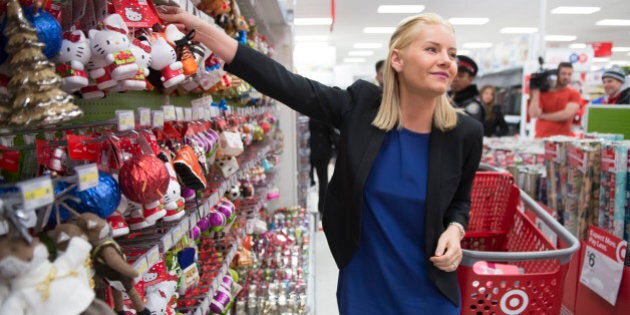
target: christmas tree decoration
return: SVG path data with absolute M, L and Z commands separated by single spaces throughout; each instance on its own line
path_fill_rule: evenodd
M 12 113 L 9 119 L 9 124 L 24 126 L 53 124 L 82 116 L 82 112 L 72 101 L 72 97 L 60 89 L 61 79 L 55 71 L 54 65 L 50 63 L 42 51 L 44 45 L 37 39 L 37 30 L 27 21 L 18 0 L 10 0 L 7 5 L 7 22 L 3 33 L 8 39 L 5 50 L 9 55 L 9 61 L 12 76 L 8 84 L 8 89 L 13 95 Z

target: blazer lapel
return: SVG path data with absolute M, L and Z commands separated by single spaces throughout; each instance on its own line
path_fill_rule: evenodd
M 435 244 L 433 244 L 434 240 L 433 234 L 441 230 L 442 222 L 441 223 L 442 217 L 435 212 L 439 206 L 439 200 L 440 196 L 439 189 L 440 177 L 442 165 L 443 143 L 444 133 L 437 128 L 433 128 L 430 136 L 429 151 L 429 156 L 427 182 L 427 194 L 425 216 L 425 243 L 427 254 L 428 255 L 432 256 Z

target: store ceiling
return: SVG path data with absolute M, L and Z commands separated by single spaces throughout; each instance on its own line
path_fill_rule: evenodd
M 546 3 L 546 35 L 576 35 L 577 39 L 572 42 L 547 42 L 548 47 L 567 47 L 571 43 L 602 42 L 611 41 L 615 47 L 630 47 L 630 26 L 596 26 L 595 22 L 604 19 L 630 19 L 630 0 L 539 0 L 480 0 L 476 1 L 464 0 L 419 1 L 405 0 L 388 1 L 378 0 L 335 0 L 335 20 L 332 33 L 329 26 L 295 26 L 294 31 L 295 36 L 327 35 L 329 44 L 337 48 L 337 64 L 344 63 L 343 59 L 349 57 L 349 51 L 355 50 L 352 45 L 358 42 L 375 42 L 384 44 L 382 48 L 373 49 L 374 55 L 364 57 L 367 64 L 372 65 L 378 60 L 387 57 L 387 44 L 390 34 L 365 34 L 362 30 L 366 27 L 381 27 L 394 26 L 409 14 L 377 14 L 377 6 L 384 4 L 420 4 L 425 6 L 424 12 L 435 12 L 446 18 L 459 17 L 484 17 L 489 19 L 488 24 L 477 26 L 455 25 L 458 49 L 463 49 L 462 44 L 468 42 L 502 42 L 519 35 L 498 33 L 500 28 L 507 27 L 540 27 L 540 3 Z M 331 0 L 295 0 L 294 18 L 331 17 Z M 588 15 L 566 15 L 550 14 L 551 10 L 560 6 L 594 6 L 601 7 L 601 11 Z M 621 60 L 630 63 L 630 51 L 613 53 L 612 61 Z

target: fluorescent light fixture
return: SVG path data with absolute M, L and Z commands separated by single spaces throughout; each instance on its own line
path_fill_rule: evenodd
M 294 25 L 305 26 L 330 25 L 332 24 L 332 18 L 295 18 L 294 21 Z
M 500 28 L 500 33 L 505 34 L 529 34 L 534 33 L 538 31 L 538 28 L 534 27 L 506 27 L 501 29 Z
M 384 14 L 391 13 L 402 13 L 409 14 L 418 13 L 422 12 L 425 8 L 425 6 L 423 5 L 381 5 L 377 8 L 377 12 L 380 13 Z
M 577 39 L 577 36 L 571 35 L 546 35 L 545 37 L 545 41 L 555 41 L 564 42 L 573 41 Z
M 588 46 L 584 43 L 573 43 L 568 46 L 568 47 L 572 49 L 582 49 L 587 47 Z
M 489 22 L 489 18 L 450 18 L 449 21 L 452 25 L 483 25 L 488 23 Z
M 590 71 L 597 71 L 603 68 L 601 66 L 591 65 Z
M 364 33 L 373 34 L 390 34 L 394 32 L 395 31 L 395 27 L 365 27 L 363 30 Z
M 493 44 L 490 42 L 467 42 L 469 43 L 464 43 L 463 46 L 465 48 L 471 49 L 476 48 L 488 48 L 492 47 Z
M 551 10 L 552 15 L 553 14 L 592 14 L 596 12 L 600 11 L 601 7 L 589 7 L 567 6 L 561 6 Z
M 614 52 L 630 52 L 630 47 L 613 47 L 612 50 Z
M 604 19 L 599 21 L 598 21 L 594 24 L 601 26 L 630 26 L 630 20 L 618 19 Z
M 329 40 L 329 36 L 325 35 L 303 35 L 299 36 L 295 36 L 295 41 L 300 42 L 325 42 Z
M 594 57 L 593 60 L 593 62 L 600 63 L 606 63 L 610 61 L 610 58 L 606 57 Z
M 350 56 L 370 56 L 374 55 L 374 51 L 366 50 L 357 50 L 353 51 L 349 51 L 348 54 Z
M 458 55 L 467 55 L 471 53 L 471 50 L 465 49 L 458 49 L 457 52 Z
M 353 46 L 354 49 L 375 49 L 380 48 L 384 45 L 380 43 L 355 43 Z
M 345 63 L 362 63 L 366 62 L 366 58 L 344 58 L 343 61 Z

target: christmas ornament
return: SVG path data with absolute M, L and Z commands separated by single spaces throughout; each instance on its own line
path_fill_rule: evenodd
M 90 29 L 89 34 L 90 42 L 92 53 L 105 59 L 106 63 L 106 67 L 110 70 L 112 78 L 117 81 L 130 78 L 134 76 L 138 70 L 138 66 L 135 62 L 135 58 L 130 49 L 131 43 L 128 37 L 128 29 L 120 15 L 116 14 L 111 14 L 103 20 L 103 30 Z
M 15 97 L 12 106 L 11 124 L 25 126 L 37 124 L 42 125 L 52 124 L 80 117 L 83 113 L 77 106 L 72 103 L 72 97 L 60 89 L 61 80 L 54 70 L 54 65 L 50 63 L 42 52 L 43 44 L 38 41 L 36 29 L 27 21 L 17 0 L 9 0 L 7 7 L 7 23 L 3 32 L 8 39 L 6 47 L 9 57 L 12 76 L 7 87 Z
M 152 61 L 150 68 L 157 71 L 151 71 L 150 75 L 151 83 L 156 86 L 163 87 L 167 89 L 175 86 L 181 83 L 185 80 L 185 76 L 182 71 L 183 63 L 177 60 L 177 56 L 175 51 L 166 41 L 162 36 L 157 36 L 157 38 L 151 42 L 152 52 L 151 56 Z
M 48 59 L 53 59 L 60 51 L 62 44 L 62 29 L 57 19 L 45 10 L 32 6 L 28 6 L 23 8 L 24 15 L 29 22 L 36 28 L 39 41 L 45 45 L 42 51 Z
M 72 93 L 88 85 L 88 77 L 84 67 L 89 61 L 91 57 L 91 51 L 89 47 L 89 42 L 84 33 L 80 30 L 68 31 L 63 34 L 62 48 L 58 55 L 52 60 L 57 64 L 56 69 L 57 73 L 62 77 L 62 82 L 61 89 L 69 93 Z

